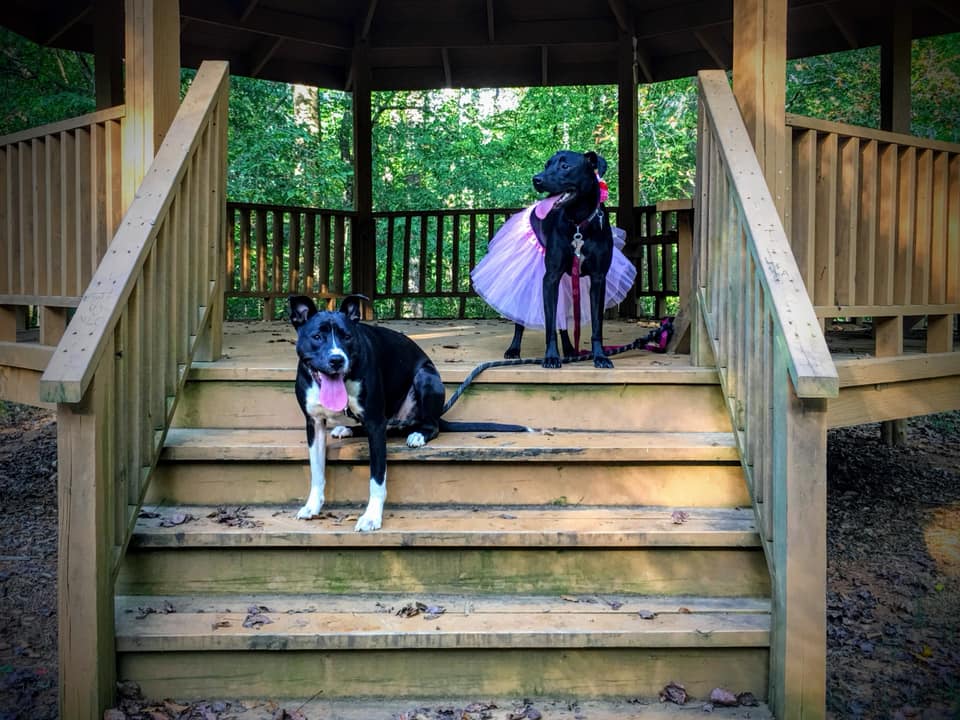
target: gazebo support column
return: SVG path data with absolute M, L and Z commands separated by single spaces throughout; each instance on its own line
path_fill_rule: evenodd
M 357 214 L 355 230 L 351 247 L 352 289 L 372 299 L 376 289 L 376 241 L 373 217 L 372 155 L 371 75 L 368 44 L 361 40 L 353 52 L 353 93 L 354 181 L 354 207 Z M 372 307 L 365 310 L 372 318 Z
M 825 468 L 826 426 L 826 404 L 821 401 L 799 400 L 783 382 L 774 391 L 787 393 L 779 402 L 794 404 L 800 412 L 788 413 L 789 422 L 774 433 L 785 446 L 785 467 L 779 468 L 790 477 L 809 477 L 809 482 L 789 487 L 774 509 L 779 518 L 774 524 L 781 536 L 774 541 L 773 616 L 771 639 L 770 704 L 775 716 L 780 719 L 818 717 L 824 713 L 826 676 L 826 526 L 825 469 L 812 474 L 810 468 Z M 778 214 L 786 226 L 786 178 L 784 168 L 788 167 L 785 116 L 785 89 L 787 0 L 737 0 L 734 4 L 733 89 Z
M 783 170 L 787 166 L 786 149 L 785 100 L 787 0 L 737 0 L 733 5 L 734 42 L 733 51 L 733 89 L 760 164 L 781 219 L 785 219 L 785 200 L 787 179 Z
M 617 225 L 624 230 L 629 238 L 635 236 L 636 230 L 633 208 L 637 206 L 639 200 L 638 179 L 638 119 L 636 55 L 636 38 L 632 31 L 622 29 L 619 34 L 618 71 L 618 146 L 619 162 L 617 167 L 619 192 Z M 633 289 L 621 306 L 621 316 L 637 317 L 636 287 Z
M 909 134 L 911 129 L 911 88 L 912 14 L 908 3 L 900 0 L 896 4 L 891 19 L 890 30 L 887 41 L 881 45 L 880 129 L 901 133 Z M 902 349 L 902 334 L 905 329 L 904 320 L 911 326 L 917 318 L 901 318 L 899 329 L 901 336 L 897 342 L 892 340 L 889 332 L 883 329 L 890 319 L 874 317 L 874 329 L 877 357 L 889 354 L 892 344 L 895 352 L 898 345 Z M 905 418 L 881 422 L 881 440 L 888 446 L 904 445 L 907 435 L 907 423 Z M 912 298 L 894 298 L 909 304 Z

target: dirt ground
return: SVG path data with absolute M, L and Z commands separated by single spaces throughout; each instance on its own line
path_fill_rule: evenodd
M 934 720 L 960 718 L 960 412 L 911 419 L 907 445 L 891 449 L 880 444 L 878 425 L 830 430 L 828 453 L 828 654 L 827 705 L 831 718 L 916 718 Z M 57 717 L 56 544 L 57 531 L 55 422 L 51 414 L 21 406 L 0 404 L 0 597 L 0 720 L 47 720 Z M 151 716 L 152 720 L 176 717 L 214 719 L 227 717 L 222 706 L 209 705 Z

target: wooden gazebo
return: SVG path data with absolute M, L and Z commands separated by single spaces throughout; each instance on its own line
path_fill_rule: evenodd
M 960 146 L 909 136 L 911 39 L 960 30 L 960 13 L 946 0 L 746 0 L 470 1 L 186 0 L 9 0 L 0 11 L 0 23 L 41 44 L 95 53 L 98 112 L 0 139 L 0 397 L 58 409 L 60 520 L 60 660 L 62 717 L 97 718 L 111 703 L 118 674 L 162 694 L 236 693 L 245 678 L 265 673 L 250 692 L 303 694 L 320 666 L 331 693 L 360 698 L 380 690 L 363 684 L 364 671 L 388 673 L 397 698 L 419 690 L 399 687 L 405 665 L 430 662 L 440 678 L 430 692 L 561 693 L 568 687 L 598 697 L 636 695 L 620 668 L 651 679 L 701 666 L 753 690 L 776 718 L 824 716 L 826 428 L 960 408 L 960 359 L 953 330 L 960 307 Z M 236 290 L 237 238 L 259 258 L 275 258 L 257 289 L 266 298 L 294 291 L 377 295 L 377 247 L 395 240 L 372 210 L 370 97 L 374 90 L 616 83 L 620 100 L 617 221 L 634 240 L 646 236 L 649 209 L 637 208 L 637 84 L 700 74 L 697 189 L 691 204 L 664 204 L 661 245 L 679 256 L 679 276 L 668 280 L 689 322 L 689 352 L 672 356 L 667 366 L 626 363 L 612 374 L 585 372 L 493 374 L 471 407 L 495 417 L 507 391 L 520 394 L 531 424 L 548 424 L 578 392 L 629 395 L 621 433 L 606 445 L 572 434 L 566 447 L 490 448 L 456 436 L 444 450 L 414 458 L 392 449 L 398 469 L 420 461 L 438 484 L 463 475 L 454 498 L 499 507 L 509 495 L 478 495 L 470 467 L 484 462 L 492 485 L 514 486 L 528 476 L 563 477 L 566 464 L 584 463 L 597 488 L 584 503 L 605 508 L 588 522 L 532 479 L 522 502 L 533 529 L 461 529 L 477 516 L 442 507 L 417 525 L 369 540 L 337 528 L 288 526 L 264 510 L 261 525 L 234 535 L 212 527 L 161 532 L 138 516 L 145 505 L 281 504 L 300 490 L 262 491 L 254 474 L 297 475 L 306 456 L 288 413 L 291 367 L 222 356 L 224 295 Z M 350 90 L 354 97 L 355 208 L 346 214 L 294 208 L 228 208 L 225 182 L 229 73 Z M 881 129 L 867 129 L 785 114 L 785 63 L 790 58 L 875 45 L 882 46 Z M 377 567 L 394 592 L 463 593 L 470 607 L 510 607 L 511 632 L 482 631 L 465 611 L 460 630 L 425 640 L 397 627 L 362 634 L 341 599 L 372 591 L 359 568 Z M 545 627 L 546 596 L 583 592 L 614 578 L 623 593 L 655 604 L 663 620 L 654 633 L 614 623 L 604 632 L 565 620 Z M 318 599 L 325 623 L 263 633 L 211 634 L 208 605 L 227 591 L 247 599 L 265 593 L 284 608 L 302 594 Z M 822 329 L 834 317 L 872 317 L 875 342 L 865 358 L 830 357 Z M 177 596 L 183 610 L 136 627 L 125 613 L 140 596 Z M 349 469 L 363 464 L 357 447 L 347 444 L 332 459 L 342 465 L 344 503 L 356 500 Z M 656 513 L 678 504 L 701 508 L 684 534 Z M 676 409 L 671 421 L 645 426 L 645 404 L 667 402 Z M 922 344 L 904 348 L 904 320 L 926 319 Z M 39 310 L 39 338 L 17 334 L 26 306 Z M 446 236 L 440 211 L 424 208 L 439 230 L 419 247 L 440 248 Z M 200 68 L 186 99 L 179 98 L 180 66 Z M 708 573 L 719 557 L 737 576 L 738 588 Z M 211 425 L 209 405 L 230 409 L 235 425 Z M 681 471 L 704 479 L 667 492 Z M 279 279 L 282 256 L 304 271 Z M 678 581 L 678 568 L 703 577 L 702 586 Z M 400 505 L 431 502 L 402 488 Z M 227 460 L 239 479 L 223 486 Z

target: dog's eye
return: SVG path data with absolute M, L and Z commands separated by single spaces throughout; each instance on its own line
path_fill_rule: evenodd
M 313 339 L 318 341 L 322 339 L 322 337 L 320 333 L 316 333 L 313 335 Z

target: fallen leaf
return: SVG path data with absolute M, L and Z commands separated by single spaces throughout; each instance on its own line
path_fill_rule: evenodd
M 737 695 L 737 700 L 739 705 L 747 707 L 755 707 L 759 706 L 759 702 L 751 692 L 744 692 Z
M 213 630 L 230 627 L 232 623 L 226 619 L 220 619 L 211 624 Z
M 671 516 L 673 524 L 682 524 L 686 522 L 689 518 L 689 513 L 686 511 L 674 510 Z
M 712 690 L 709 697 L 709 701 L 715 705 L 727 707 L 738 706 L 738 699 L 733 693 L 723 688 L 716 687 Z
M 687 694 L 684 686 L 674 682 L 670 682 L 660 691 L 659 696 L 660 702 L 671 702 L 680 705 L 687 703 Z
M 175 512 L 170 515 L 162 519 L 159 524 L 160 527 L 172 527 L 196 520 L 196 519 L 191 513 Z
M 152 519 L 160 517 L 161 515 L 160 513 L 155 511 L 141 510 L 138 514 L 138 518 L 148 519 Z
M 638 614 L 642 619 L 647 620 L 651 620 L 656 617 L 656 613 L 649 610 L 644 609 L 639 611 Z
M 263 613 L 269 612 L 269 607 L 258 605 L 253 605 L 248 608 L 248 613 L 242 624 L 246 628 L 254 628 L 258 629 L 264 625 L 274 622 Z

